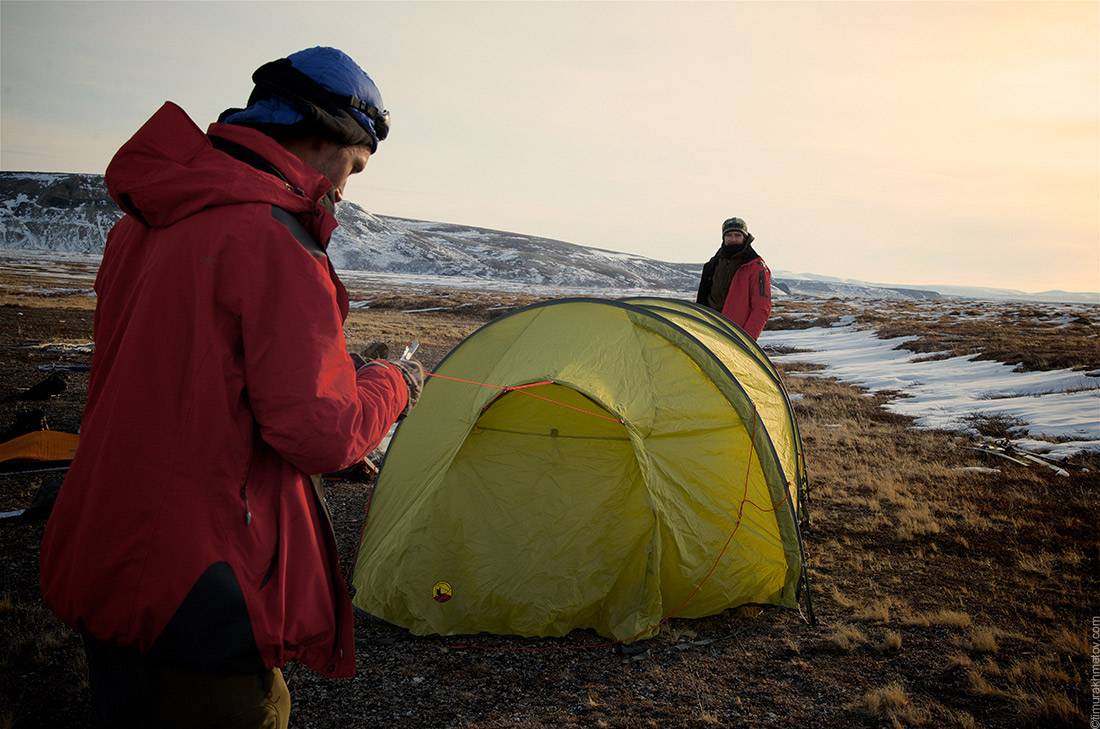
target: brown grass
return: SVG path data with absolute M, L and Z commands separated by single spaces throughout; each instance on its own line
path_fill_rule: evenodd
M 1000 696 L 1001 692 L 991 684 L 978 668 L 971 666 L 966 673 L 967 681 L 970 692 L 974 695 L 980 697 L 989 697 Z
M 334 683 L 300 670 L 291 683 L 295 722 L 303 726 L 504 729 L 539 727 L 845 726 L 861 729 L 884 726 L 1020 728 L 1081 725 L 1088 699 L 1089 632 L 1100 561 L 1095 525 L 1100 517 L 1095 481 L 1100 458 L 1077 457 L 1069 479 L 965 450 L 958 434 L 911 430 L 909 420 L 882 409 L 891 393 L 868 394 L 827 378 L 793 376 L 816 368 L 792 364 L 780 367 L 802 430 L 810 479 L 810 527 L 804 534 L 818 625 L 810 626 L 799 612 L 749 607 L 698 620 L 673 619 L 637 652 L 579 648 L 598 639 L 585 631 L 551 642 L 486 636 L 494 651 L 454 650 L 448 641 L 416 638 L 365 618 L 357 618 L 359 677 Z M 36 559 L 41 523 L 0 528 L 0 727 L 68 729 L 87 725 L 87 702 L 79 637 L 56 622 L 38 599 Z M 777 325 L 858 314 L 914 339 L 914 351 L 965 353 L 1031 349 L 1026 366 L 1063 361 L 1074 367 L 1100 367 L 1096 341 L 1083 336 L 1100 316 L 1059 329 L 1045 307 L 991 305 L 982 312 L 1000 311 L 999 332 L 943 301 L 919 304 L 788 301 L 777 307 Z M 430 369 L 465 336 L 510 306 L 524 305 L 530 298 L 425 287 L 415 291 L 352 290 L 352 300 L 371 301 L 371 309 L 353 309 L 347 325 L 349 349 L 383 341 L 394 351 L 419 340 L 421 358 Z M 22 282 L 0 273 L 0 397 L 34 383 L 50 354 L 22 347 L 33 339 L 90 340 L 90 298 L 66 294 L 39 296 L 17 292 Z M 343 552 L 356 544 L 367 488 L 360 483 L 326 486 Z M 52 428 L 76 430 L 85 377 L 74 376 L 71 394 L 44 405 Z M 25 506 L 38 480 L 0 476 L 0 511 Z M 1001 473 L 977 474 L 956 468 L 994 465 Z M 10 421 L 15 405 L 0 403 L 0 426 Z M 451 311 L 413 312 L 443 305 L 462 306 Z
M 879 688 L 868 691 L 862 698 L 862 706 L 866 713 L 873 716 L 883 716 L 888 714 L 895 713 L 909 705 L 909 699 L 902 685 L 895 682 Z
M 869 640 L 866 634 L 859 628 L 851 625 L 842 624 L 835 627 L 831 633 L 829 638 L 833 644 L 845 651 L 850 651 L 868 642 Z
M 879 652 L 884 653 L 894 653 L 901 650 L 903 641 L 901 634 L 891 630 L 885 632 L 882 639 L 876 647 Z
M 930 624 L 950 627 L 955 628 L 965 628 L 971 625 L 971 618 L 968 614 L 954 610 L 945 609 L 927 617 Z
M 1086 715 L 1072 699 L 1060 692 L 1045 692 L 1038 695 L 1022 693 L 1015 697 L 1018 712 L 1024 723 L 1031 726 L 1046 727 L 1058 727 L 1085 726 Z
M 1063 626 L 1055 630 L 1049 643 L 1060 653 L 1078 657 L 1088 657 L 1091 652 L 1091 645 L 1084 627 L 1077 629 L 1070 629 Z
M 893 727 L 922 726 L 926 724 L 929 717 L 927 712 L 919 708 L 913 703 L 902 685 L 896 681 L 885 686 L 868 691 L 862 697 L 859 708 L 864 714 L 879 719 L 888 719 Z
M 978 653 L 996 654 L 1000 648 L 997 639 L 997 631 L 991 628 L 982 626 L 971 629 L 967 646 L 969 650 Z
M 891 600 L 887 598 L 869 603 L 859 607 L 856 613 L 860 619 L 875 622 L 887 623 L 890 619 L 891 613 Z
M 947 662 L 948 668 L 954 669 L 957 668 L 967 668 L 971 667 L 973 663 L 969 655 L 962 653 L 956 653 L 948 657 Z

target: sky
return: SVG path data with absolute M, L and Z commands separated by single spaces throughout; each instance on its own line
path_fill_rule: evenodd
M 1029 452 L 1062 459 L 1083 451 L 1100 452 L 1100 386 L 1095 379 L 1100 373 L 1065 370 L 1034 372 L 1016 372 L 1014 365 L 978 360 L 968 356 L 933 359 L 899 348 L 900 338 L 880 339 L 873 329 L 861 328 L 848 321 L 847 325 L 799 330 L 764 330 L 758 343 L 763 347 L 794 348 L 797 353 L 769 355 L 773 362 L 804 362 L 825 365 L 825 369 L 804 376 L 830 377 L 866 388 L 872 392 L 884 390 L 900 393 L 884 406 L 890 411 L 915 418 L 914 427 L 976 433 L 968 426 L 967 417 L 979 414 L 1023 423 L 1012 438 L 1012 444 Z M 1063 310 L 1067 323 L 1079 314 L 1067 306 Z M 993 460 L 975 453 L 975 462 Z
M 224 109 L 245 104 L 252 71 L 264 63 L 314 45 L 336 46 L 354 58 L 376 80 L 392 118 L 392 134 L 346 189 L 346 198 L 377 214 L 493 228 L 677 262 L 704 262 L 718 249 L 722 220 L 735 215 L 746 220 L 758 251 L 773 270 L 900 285 L 967 285 L 1035 291 L 1100 291 L 1100 2 L 836 1 L 680 2 L 53 2 L 0 0 L 0 170 L 102 173 L 114 152 L 166 101 L 176 102 L 204 129 Z

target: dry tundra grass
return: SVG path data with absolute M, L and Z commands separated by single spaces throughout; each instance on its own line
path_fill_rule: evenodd
M 561 640 L 530 641 L 484 636 L 484 649 L 454 649 L 452 641 L 412 637 L 395 628 L 360 617 L 356 630 L 360 675 L 331 682 L 300 670 L 292 679 L 293 727 L 461 727 L 503 729 L 549 727 L 1085 727 L 1090 711 L 1091 619 L 1100 612 L 1096 457 L 1077 457 L 1067 478 L 960 448 L 958 434 L 912 430 L 907 419 L 882 409 L 890 394 L 868 394 L 826 378 L 795 377 L 808 366 L 781 367 L 799 419 L 807 453 L 812 523 L 805 536 L 818 626 L 809 625 L 799 612 L 746 608 L 695 621 L 672 620 L 636 650 L 583 648 L 597 638 L 582 631 Z M 798 326 L 853 315 L 891 335 L 905 332 L 915 352 L 964 352 L 1022 362 L 1024 367 L 1100 368 L 1096 329 L 1100 310 L 1061 317 L 1058 307 L 921 302 L 850 302 L 791 299 L 776 306 L 775 326 Z M 52 618 L 37 596 L 36 556 L 43 525 L 34 521 L 0 525 L 0 727 L 85 727 L 88 707 L 79 638 Z M 71 269 L 65 286 L 34 271 L 0 276 L 0 430 L 8 426 L 22 406 L 12 395 L 41 379 L 40 364 L 87 361 L 87 356 L 52 353 L 44 344 L 89 342 L 92 309 L 87 280 Z M 397 349 L 416 339 L 429 367 L 488 318 L 538 297 L 425 287 L 352 291 L 372 308 L 354 310 L 347 325 L 349 347 L 380 340 Z M 369 485 L 349 480 L 326 486 L 342 549 L 354 551 Z M 73 371 L 65 394 L 39 405 L 52 429 L 76 430 L 87 376 Z M 0 475 L 0 512 L 26 506 L 42 476 Z

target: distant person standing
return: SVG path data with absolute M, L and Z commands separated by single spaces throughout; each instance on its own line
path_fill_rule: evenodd
M 95 345 L 79 447 L 45 531 L 39 564 L 43 599 L 59 618 L 84 636 L 95 727 L 286 728 L 291 700 L 280 667 L 295 659 L 325 677 L 348 677 L 356 671 L 352 608 L 338 560 L 337 546 L 318 475 L 351 466 L 376 447 L 392 424 L 418 400 L 424 370 L 415 361 L 355 361 L 347 351 L 343 328 L 349 299 L 325 251 L 337 222 L 333 213 L 349 176 L 360 172 L 388 134 L 389 118 L 375 83 L 352 59 L 336 49 L 317 47 L 265 64 L 251 76 L 256 85 L 245 108 L 228 110 L 203 133 L 179 106 L 166 102 L 115 155 L 104 177 L 108 190 L 125 215 L 109 233 L 96 282 Z
M 751 246 L 754 237 L 749 231 L 743 218 L 731 217 L 722 224 L 722 245 L 714 256 L 704 265 L 696 302 L 722 314 L 740 327 L 756 341 L 764 328 L 771 312 L 771 284 L 770 271 L 764 261 Z

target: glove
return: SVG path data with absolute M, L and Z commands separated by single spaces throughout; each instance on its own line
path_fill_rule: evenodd
M 397 360 L 387 360 L 390 364 L 394 365 L 399 369 L 408 388 L 408 403 L 401 415 L 406 415 L 417 403 L 424 385 L 425 377 L 423 366 L 418 361 L 410 359 L 399 359 Z
M 398 419 L 404 417 L 418 401 L 424 385 L 425 376 L 423 367 L 418 361 L 409 359 L 389 360 L 382 360 L 376 359 L 365 363 L 361 367 L 357 367 L 357 372 L 368 366 L 377 366 L 396 369 L 402 376 L 408 389 L 408 400 L 405 409 L 398 415 Z

